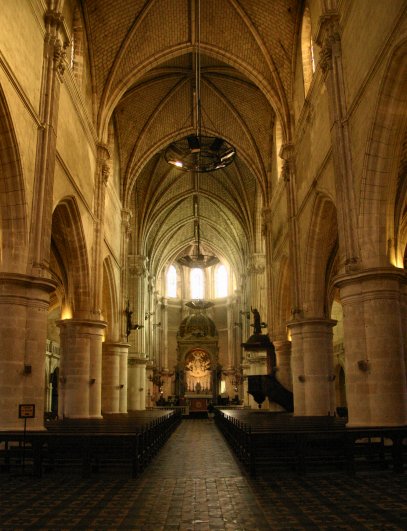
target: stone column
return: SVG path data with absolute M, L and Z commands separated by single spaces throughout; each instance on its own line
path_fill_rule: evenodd
M 128 350 L 129 344 L 118 342 L 104 342 L 102 352 L 103 359 L 102 368 L 102 411 L 105 413 L 123 413 L 127 412 L 127 372 Z
M 291 342 L 286 339 L 277 339 L 273 341 L 275 349 L 276 355 L 276 361 L 277 371 L 276 376 L 279 382 L 288 390 L 292 391 L 293 385 L 291 367 Z
M 122 209 L 121 214 L 121 235 L 120 258 L 120 263 L 126 264 L 128 260 L 128 255 L 129 239 L 131 231 L 130 224 L 132 216 L 131 210 L 127 209 Z M 129 267 L 122 267 L 120 274 L 121 298 L 121 308 L 126 308 L 128 303 L 130 304 L 130 290 L 128 284 Z M 127 343 L 127 321 L 125 312 L 122 310 L 119 320 L 120 333 L 119 337 L 122 343 Z M 132 312 L 136 309 L 132 306 Z
M 144 303 L 145 295 L 145 276 L 147 272 L 147 265 L 148 259 L 142 255 L 128 255 L 128 296 L 131 308 L 133 312 L 133 323 L 144 327 L 138 331 L 132 332 L 129 338 L 130 347 L 128 352 L 132 355 L 139 353 L 145 353 L 145 340 L 146 330 L 148 323 L 145 317 Z
M 74 319 L 66 319 L 57 322 L 60 329 L 61 349 L 60 385 L 59 416 L 63 418 L 101 418 L 102 365 L 102 341 L 107 322 L 101 321 Z
M 228 348 L 227 355 L 227 367 L 224 369 L 229 370 L 235 368 L 234 363 L 235 356 L 234 325 L 235 306 L 234 301 L 232 297 L 228 297 L 227 302 L 227 332 L 228 336 L 227 341 Z
M 38 132 L 34 179 L 32 211 L 31 216 L 29 262 L 32 266 L 33 275 L 44 276 L 44 270 L 48 269 L 49 265 L 53 202 L 52 202 L 56 153 L 56 133 L 58 129 L 58 118 L 60 91 L 65 65 L 66 47 L 68 42 L 62 42 L 60 33 L 63 29 L 63 17 L 60 11 L 49 9 L 44 16 L 45 28 L 43 62 L 39 114 L 42 125 Z
M 127 413 L 128 409 L 128 351 L 129 345 L 121 343 L 121 350 L 119 360 L 119 413 Z
M 334 165 L 336 195 L 337 199 L 336 203 L 338 215 L 338 229 L 340 244 L 341 260 L 347 271 L 354 270 L 360 261 L 358 240 L 356 205 L 354 187 L 355 179 L 353 174 L 352 153 L 350 137 L 344 77 L 342 60 L 339 15 L 334 9 L 327 9 L 319 19 L 319 27 L 316 42 L 321 47 L 320 58 L 320 64 L 326 86 L 331 124 L 330 128 L 332 143 L 332 154 Z
M 162 352 L 162 367 L 164 371 L 169 370 L 168 363 L 168 299 L 162 296 L 161 303 L 161 323 L 162 345 L 161 344 Z
M 282 176 L 284 180 L 286 188 L 289 246 L 290 259 L 289 262 L 290 269 L 291 305 L 291 312 L 294 317 L 302 314 L 302 303 L 300 285 L 300 259 L 299 254 L 300 250 L 299 239 L 299 232 L 297 214 L 297 207 L 296 176 L 294 160 L 294 145 L 289 143 L 282 145 L 279 156 L 284 160 L 282 170 Z
M 406 317 L 405 313 L 407 276 L 404 271 L 393 268 L 379 268 L 337 277 L 336 284 L 340 290 L 340 296 L 344 311 L 344 334 L 346 389 L 350 426 L 382 426 L 405 425 L 407 421 L 407 399 L 404 333 L 406 326 Z
M 147 385 L 146 382 L 146 366 L 147 360 L 143 358 L 133 356 L 129 356 L 128 363 L 128 411 L 139 410 L 145 410 L 145 401 Z
M 250 285 L 251 306 L 258 309 L 263 321 L 267 322 L 266 280 L 265 256 L 263 253 L 255 253 L 251 255 L 249 268 L 247 272 L 249 277 Z M 253 329 L 250 334 L 253 333 Z
M 292 387 L 294 403 L 294 414 L 297 416 L 302 416 L 306 414 L 305 393 L 304 380 L 305 382 L 304 371 L 303 340 L 301 326 L 294 321 L 292 325 L 288 325 L 291 335 L 291 361 L 292 383 Z
M 94 229 L 94 234 L 92 250 L 92 313 L 96 319 L 100 318 L 102 303 L 103 275 L 103 256 L 102 252 L 104 232 L 105 202 L 106 189 L 110 171 L 108 164 L 110 156 L 107 146 L 103 144 L 98 144 L 97 149 L 97 162 L 96 167 L 94 199 L 94 214 L 95 218 Z
M 47 312 L 49 304 L 49 294 L 57 287 L 51 279 L 32 277 L 27 275 L 7 273 L 0 273 L 0 426 L 0 430 L 18 430 L 24 428 L 24 422 L 18 418 L 18 405 L 26 403 L 35 405 L 35 418 L 27 420 L 27 430 L 41 430 L 44 426 L 45 374 L 45 361 L 47 322 Z
M 318 415 L 322 416 L 335 413 L 335 395 L 333 371 L 333 356 L 332 329 L 336 322 L 332 320 L 314 318 L 301 321 L 292 321 L 288 326 L 291 331 L 292 343 L 292 361 L 294 404 L 294 411 L 296 415 Z
M 278 323 L 278 318 L 275 309 L 275 290 L 272 266 L 274 262 L 273 251 L 272 214 L 274 213 L 270 207 L 265 207 L 262 211 L 262 232 L 265 243 L 265 263 L 266 271 L 265 271 L 267 290 L 266 305 L 265 303 L 268 328 L 269 331 L 274 331 Z
M 145 386 L 145 381 L 140 384 L 139 377 L 140 371 L 137 364 L 144 365 L 144 373 L 145 375 L 146 353 L 146 345 L 145 338 L 148 333 L 150 321 L 145 318 L 145 279 L 147 271 L 147 265 L 148 259 L 142 255 L 129 255 L 128 260 L 128 288 L 130 303 L 133 309 L 133 323 L 141 325 L 143 328 L 134 331 L 130 334 L 129 339 L 130 346 L 128 356 L 127 406 L 129 410 L 134 410 L 145 409 L 145 399 L 142 407 L 143 401 L 140 396 L 140 388 Z

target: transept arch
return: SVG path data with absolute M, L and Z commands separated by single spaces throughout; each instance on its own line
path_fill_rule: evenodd
M 361 186 L 359 221 L 362 255 L 365 266 L 388 266 L 393 254 L 398 256 L 398 263 L 403 262 L 400 258 L 404 250 L 394 248 L 397 237 L 395 233 L 394 216 L 396 205 L 396 195 L 399 190 L 398 183 L 398 173 L 401 166 L 400 162 L 407 123 L 407 92 L 405 88 L 405 81 L 407 77 L 407 41 L 403 41 L 395 49 L 389 60 L 380 89 L 371 129 L 367 144 Z M 406 200 L 405 189 L 403 199 L 405 205 Z
M 88 256 L 86 242 L 81 218 L 76 199 L 70 196 L 60 201 L 53 212 L 52 221 L 52 231 L 51 236 L 55 252 L 58 256 L 60 267 L 65 273 L 65 278 L 66 308 L 62 308 L 62 312 L 66 311 L 66 317 L 84 318 L 88 316 L 90 309 L 90 285 Z
M 335 206 L 331 200 L 326 196 L 322 194 L 317 194 L 315 201 L 307 240 L 304 267 L 304 301 L 303 306 L 305 315 L 315 317 L 328 317 L 329 311 L 327 304 L 328 280 L 329 268 L 333 255 L 338 244 L 338 237 L 337 214 Z
M 19 149 L 11 115 L 2 89 L 0 86 L 0 141 L 1 145 L 0 154 L 0 259 L 2 271 L 18 272 L 25 272 L 28 234 L 27 233 L 27 208 L 23 175 Z

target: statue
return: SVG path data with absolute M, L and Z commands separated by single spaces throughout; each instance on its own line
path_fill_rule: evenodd
M 127 306 L 125 310 L 126 316 L 126 330 L 127 342 L 131 331 L 139 329 L 144 327 L 142 325 L 134 324 L 132 322 L 132 317 L 133 311 L 131 311 L 129 306 L 129 302 L 128 300 L 127 305 Z
M 261 319 L 259 311 L 255 308 L 253 309 L 251 306 L 251 310 L 253 314 L 254 318 L 254 323 L 250 325 L 254 327 L 254 334 L 262 334 L 261 329 L 265 327 L 267 327 L 267 325 L 265 322 L 261 322 Z

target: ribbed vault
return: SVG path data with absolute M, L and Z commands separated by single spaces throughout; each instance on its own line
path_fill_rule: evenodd
M 132 253 L 148 256 L 152 274 L 190 248 L 194 240 L 193 195 L 199 193 L 201 242 L 205 250 L 226 260 L 238 271 L 244 268 L 248 254 L 259 247 L 256 214 L 270 199 L 269 177 L 275 150 L 273 130 L 277 118 L 286 141 L 290 136 L 290 114 L 288 102 L 291 98 L 291 76 L 296 34 L 301 14 L 301 3 L 294 0 L 255 0 L 248 2 L 237 0 L 205 0 L 200 3 L 200 31 L 202 134 L 222 137 L 237 148 L 237 157 L 234 163 L 222 170 L 196 177 L 168 165 L 164 159 L 165 148 L 172 142 L 196 131 L 194 108 L 196 84 L 195 52 L 197 41 L 198 0 L 87 0 L 84 11 L 94 63 L 94 91 L 97 100 L 99 133 L 102 137 L 108 122 L 113 123 L 120 166 L 122 202 L 124 206 L 132 209 Z

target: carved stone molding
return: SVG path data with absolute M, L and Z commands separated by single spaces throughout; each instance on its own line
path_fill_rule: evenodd
M 148 271 L 147 262 L 148 264 L 148 258 L 142 255 L 130 255 L 128 258 L 128 262 L 129 268 L 128 268 L 130 276 L 137 277 L 145 276 Z
M 320 17 L 318 34 L 316 40 L 317 44 L 321 47 L 320 58 L 320 65 L 323 73 L 325 76 L 332 67 L 332 59 L 334 51 L 340 52 L 340 34 L 339 17 L 336 12 L 328 12 Z
M 265 269 L 266 262 L 266 258 L 264 254 L 258 254 L 251 256 L 250 263 L 250 264 L 247 270 L 248 274 L 252 275 L 255 274 L 260 274 L 264 273 Z
M 110 152 L 106 144 L 100 143 L 97 146 L 97 163 L 100 170 L 103 182 L 107 184 L 110 172 L 110 167 L 108 163 L 110 156 Z
M 280 158 L 288 162 L 293 161 L 295 153 L 294 144 L 292 143 L 286 143 L 281 146 L 279 153 Z
M 121 213 L 122 225 L 126 238 L 128 239 L 130 235 L 131 229 L 130 222 L 132 217 L 132 213 L 130 209 L 122 209 Z
M 55 67 L 62 78 L 65 71 L 66 63 L 66 50 L 68 43 L 62 43 L 60 39 L 56 39 L 54 45 L 53 60 L 54 58 Z

